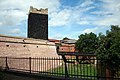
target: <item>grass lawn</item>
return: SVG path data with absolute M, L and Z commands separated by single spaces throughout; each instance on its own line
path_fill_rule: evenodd
M 92 78 L 89 76 L 96 76 L 97 74 L 97 70 L 94 64 L 77 64 L 67 63 L 67 69 L 69 77 L 83 78 Z M 60 66 L 49 71 L 52 73 L 53 73 L 53 75 L 61 76 L 65 76 L 65 65 L 64 64 Z M 54 74 L 54 73 L 58 73 L 59 74 Z

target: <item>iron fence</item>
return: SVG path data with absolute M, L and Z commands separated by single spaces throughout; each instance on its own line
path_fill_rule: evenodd
M 59 76 L 67 78 L 76 78 L 80 79 L 79 78 L 85 79 L 89 80 L 87 79 L 94 80 L 120 80 L 120 69 L 116 70 L 118 71 L 116 75 L 115 76 L 111 76 L 111 72 L 108 67 L 110 67 L 99 63 L 100 61 L 101 60 L 97 60 L 95 56 L 86 56 L 88 57 L 82 56 L 76 56 L 78 57 L 72 56 L 68 56 L 62 55 L 62 59 L 61 57 L 59 58 L 45 58 L 47 57 L 41 58 L 30 58 L 32 57 L 26 58 L 21 58 L 5 57 L 0 57 L 0 69 L 6 70 L 10 70 L 26 72 L 33 74 L 31 73 L 37 73 L 37 75 L 42 75 L 40 74 L 46 75 Z

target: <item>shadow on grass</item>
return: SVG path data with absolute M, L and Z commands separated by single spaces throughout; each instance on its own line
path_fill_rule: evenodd
M 0 70 L 0 80 L 4 80 L 4 75 Z

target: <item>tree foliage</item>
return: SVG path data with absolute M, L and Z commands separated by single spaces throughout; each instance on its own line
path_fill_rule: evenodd
M 76 49 L 80 52 L 97 53 L 97 58 L 101 60 L 101 63 L 107 63 L 107 66 L 109 66 L 109 68 L 112 72 L 113 76 L 115 75 L 118 69 L 120 69 L 120 27 L 115 25 L 112 25 L 111 28 L 111 30 L 107 30 L 106 33 L 106 35 L 104 35 L 101 33 L 100 32 L 97 38 L 96 34 L 92 33 L 86 34 L 88 33 L 82 34 L 80 35 L 78 41 L 76 43 Z
M 62 39 L 64 40 L 71 40 L 67 37 L 66 37 L 64 38 Z
M 79 38 L 76 43 L 76 49 L 80 52 L 93 53 L 94 53 L 97 47 L 98 39 L 97 35 L 91 32 L 91 33 L 86 34 L 88 33 L 82 34 L 80 35 Z
M 117 26 L 112 25 L 111 28 L 111 30 L 110 31 L 106 31 L 106 36 L 105 36 L 101 38 L 100 36 L 99 42 L 99 46 L 96 52 L 97 54 L 97 56 L 100 60 L 101 58 L 103 63 L 107 63 L 111 69 L 112 70 L 115 72 L 115 68 L 116 69 L 120 68 L 120 60 L 119 62 L 120 58 L 120 28 Z

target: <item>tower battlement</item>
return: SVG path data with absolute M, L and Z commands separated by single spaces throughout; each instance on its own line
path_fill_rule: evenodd
M 40 8 L 41 9 L 33 8 L 31 5 L 30 8 L 29 13 L 34 13 L 43 14 L 47 14 L 48 16 L 48 8 L 44 9 Z
M 48 9 L 42 9 L 42 8 L 38 10 L 37 8 L 33 8 L 31 5 L 28 17 L 28 38 L 29 38 L 41 39 L 48 40 Z

